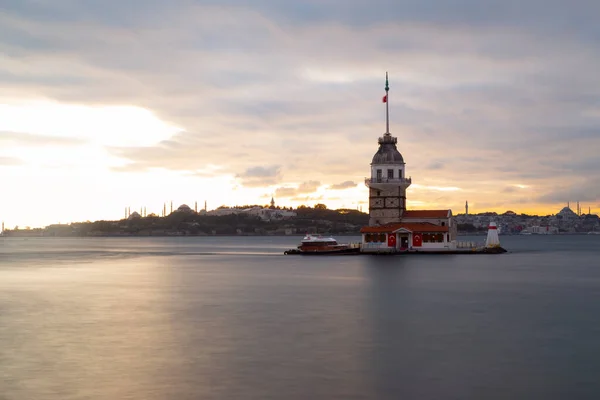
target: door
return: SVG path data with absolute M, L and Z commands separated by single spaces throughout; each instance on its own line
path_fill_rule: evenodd
M 408 237 L 404 236 L 400 238 L 400 248 L 404 249 L 408 248 L 408 241 L 409 243 Z

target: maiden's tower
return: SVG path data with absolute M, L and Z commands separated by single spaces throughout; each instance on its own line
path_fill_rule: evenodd
M 378 140 L 379 147 L 372 159 L 371 166 L 371 176 L 365 179 L 365 183 L 369 190 L 369 226 L 361 228 L 363 252 L 442 251 L 451 249 L 456 247 L 457 228 L 450 209 L 432 210 L 406 210 L 406 191 L 412 182 L 411 178 L 406 176 L 406 165 L 403 157 L 397 147 L 398 142 L 396 137 L 392 136 L 389 129 L 389 80 L 386 72 L 385 94 L 383 101 L 386 107 L 386 132 Z

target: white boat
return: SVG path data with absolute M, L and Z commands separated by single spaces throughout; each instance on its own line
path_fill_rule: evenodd
M 329 237 L 324 237 L 320 235 L 314 235 L 308 234 L 301 240 L 301 244 L 297 246 L 297 250 L 289 250 L 283 253 L 286 254 L 358 254 L 360 250 L 360 247 L 350 244 L 339 244 L 336 239 Z

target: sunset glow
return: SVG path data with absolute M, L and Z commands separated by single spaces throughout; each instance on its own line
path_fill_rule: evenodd
M 556 213 L 569 202 L 580 201 L 582 209 L 600 212 L 600 162 L 598 157 L 600 114 L 593 100 L 600 96 L 600 83 L 595 66 L 600 64 L 599 42 L 518 15 L 495 15 L 483 24 L 468 2 L 453 9 L 442 6 L 421 11 L 394 6 L 385 13 L 374 13 L 382 4 L 351 1 L 342 12 L 328 3 L 304 11 L 269 0 L 253 6 L 235 1 L 211 7 L 201 2 L 157 2 L 141 13 L 107 2 L 101 14 L 84 6 L 68 7 L 57 5 L 37 5 L 47 12 L 33 12 L 26 6 L 7 7 L 0 16 L 0 177 L 2 184 L 0 219 L 11 229 L 14 225 L 35 227 L 61 222 L 122 218 L 126 207 L 160 213 L 165 203 L 213 208 L 223 205 L 267 204 L 273 195 L 278 206 L 326 204 L 330 208 L 368 208 L 368 194 L 364 181 L 386 123 L 383 103 L 385 71 L 390 73 L 390 132 L 395 136 L 413 182 L 407 193 L 409 208 L 451 208 L 461 214 L 468 199 L 471 213 L 488 211 L 545 214 Z

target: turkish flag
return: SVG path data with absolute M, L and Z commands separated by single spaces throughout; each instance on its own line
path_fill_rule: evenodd
M 395 247 L 396 245 L 396 235 L 394 234 L 388 234 L 388 247 Z
M 422 235 L 419 233 L 415 233 L 417 234 L 413 234 L 413 247 L 421 247 L 422 245 Z
M 385 103 L 387 102 L 387 95 L 386 95 L 382 98 L 382 102 Z

